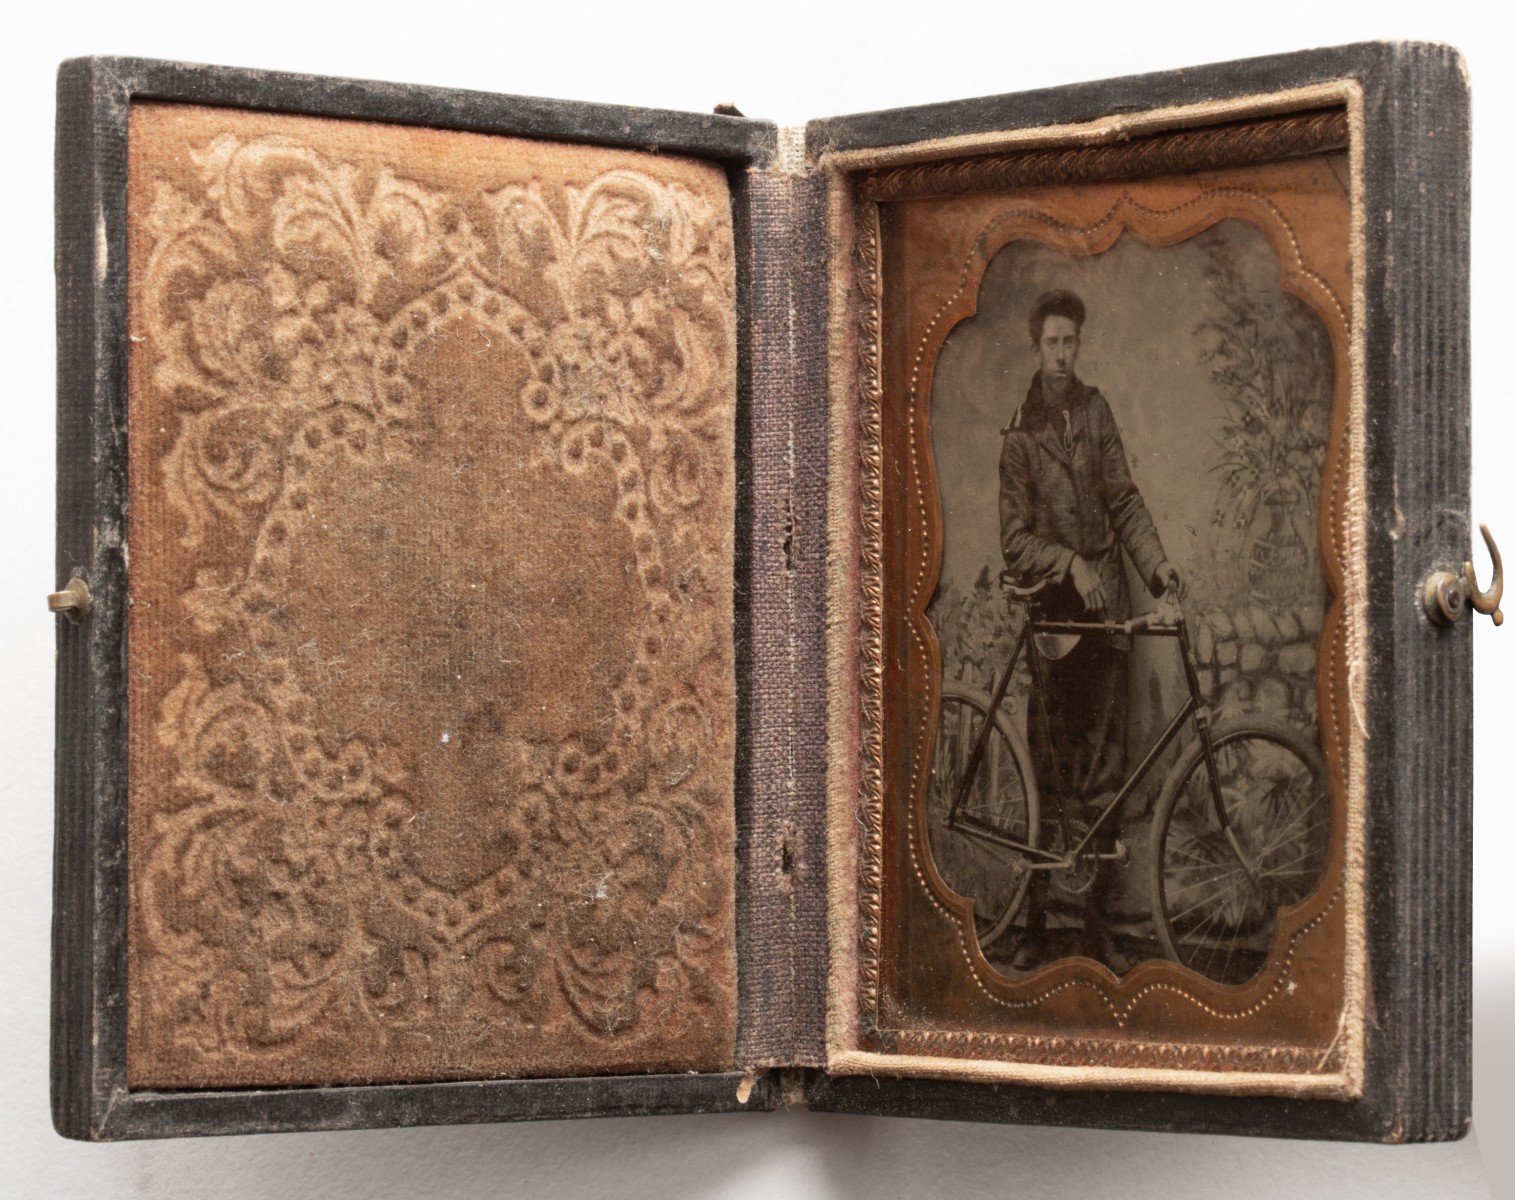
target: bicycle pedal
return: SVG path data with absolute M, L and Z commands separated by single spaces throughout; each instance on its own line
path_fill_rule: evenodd
M 1114 843 L 1110 853 L 1101 857 L 1120 866 L 1128 865 L 1130 857 L 1128 847 L 1125 842 L 1117 838 Z

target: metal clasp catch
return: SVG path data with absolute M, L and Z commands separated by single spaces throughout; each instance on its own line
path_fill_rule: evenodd
M 1429 619 L 1437 625 L 1448 626 L 1454 623 L 1470 605 L 1477 612 L 1490 616 L 1495 626 L 1502 625 L 1503 615 L 1500 606 L 1503 591 L 1502 560 L 1499 550 L 1486 524 L 1479 527 L 1493 563 L 1493 573 L 1488 591 L 1479 588 L 1474 563 L 1466 562 L 1461 575 L 1446 571 L 1433 572 L 1425 580 L 1422 597 L 1423 605 Z
M 66 614 L 70 620 L 77 623 L 88 616 L 91 604 L 90 593 L 86 582 L 77 575 L 72 577 L 63 590 L 49 594 L 47 600 L 49 611 Z

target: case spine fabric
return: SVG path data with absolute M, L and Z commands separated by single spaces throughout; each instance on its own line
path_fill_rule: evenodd
M 825 194 L 819 177 L 769 168 L 748 172 L 744 185 L 751 228 L 745 246 L 752 283 L 749 312 L 751 399 L 745 421 L 750 457 L 745 465 L 752 506 L 744 647 L 750 672 L 743 697 L 749 739 L 740 750 L 750 793 L 739 806 L 739 840 L 746 851 L 741 867 L 746 911 L 739 928 L 744 1014 L 738 1049 L 738 1064 L 748 1069 L 824 1065 L 826 967 L 824 788 L 825 773 L 824 590 L 826 552 L 827 415 L 825 401 Z

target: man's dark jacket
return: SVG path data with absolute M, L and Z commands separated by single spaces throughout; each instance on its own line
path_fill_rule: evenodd
M 1082 616 L 1068 572 L 1075 553 L 1099 572 L 1106 600 L 1104 620 L 1125 620 L 1131 615 L 1130 597 L 1118 547 L 1124 545 L 1140 576 L 1156 596 L 1163 591 L 1156 574 L 1167 558 L 1146 506 L 1131 477 L 1121 437 L 1108 404 L 1099 391 L 1074 378 L 1062 403 L 1045 400 L 1039 372 L 1005 434 L 1000 464 L 1000 513 L 1001 545 L 1005 564 L 1022 587 L 1046 580 L 1060 586 L 1050 589 L 1057 616 Z

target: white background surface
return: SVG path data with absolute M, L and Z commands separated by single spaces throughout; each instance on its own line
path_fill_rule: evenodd
M 52 813 L 53 629 L 41 603 L 52 579 L 54 448 L 52 225 L 53 72 L 62 57 L 92 53 L 137 55 L 700 111 L 728 99 L 750 114 L 793 124 L 817 116 L 1004 92 L 1371 38 L 1417 38 L 1452 42 L 1467 54 L 1475 108 L 1473 283 L 1475 519 L 1489 522 L 1515 560 L 1515 421 L 1509 362 L 1515 246 L 1509 150 L 1515 131 L 1515 27 L 1505 5 L 1400 2 L 1221 4 L 881 3 L 830 11 L 822 3 L 658 5 L 568 0 L 525 6 L 382 0 L 330 9 L 314 0 L 169 3 L 19 4 L 0 23 L 0 224 L 5 372 L 0 397 L 0 833 L 0 1195 L 35 1197 L 259 1197 L 321 1195 L 332 1200 L 468 1196 L 783 1197 L 1025 1196 L 1112 1197 L 1471 1197 L 1503 1193 L 1515 1171 L 1515 936 L 1506 917 L 1515 887 L 1515 825 L 1508 804 L 1515 706 L 1515 620 L 1497 632 L 1481 617 L 1477 638 L 1476 1079 L 1474 1136 L 1452 1145 L 1397 1148 L 990 1126 L 797 1114 L 717 1116 L 256 1137 L 101 1146 L 67 1143 L 51 1132 L 46 1092 Z

